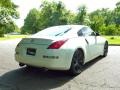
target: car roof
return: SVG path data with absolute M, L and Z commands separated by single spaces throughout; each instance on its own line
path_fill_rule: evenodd
M 88 27 L 84 25 L 60 25 L 58 26 L 52 26 L 47 28 L 43 30 L 38 32 L 39 33 L 34 34 L 34 36 L 73 36 L 74 34 L 74 37 L 77 33 L 79 29 L 80 30 L 84 27 Z
M 57 26 L 51 26 L 54 27 L 68 27 L 75 28 L 79 28 L 88 27 L 84 25 L 59 25 Z

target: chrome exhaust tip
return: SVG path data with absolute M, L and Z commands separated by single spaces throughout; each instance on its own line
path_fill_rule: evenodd
M 26 64 L 20 63 L 19 62 L 19 66 L 22 67 Z

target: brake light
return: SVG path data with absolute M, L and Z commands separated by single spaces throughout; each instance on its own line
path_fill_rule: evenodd
M 49 49 L 58 49 L 69 39 L 64 39 L 66 40 L 60 40 L 53 43 L 47 48 Z

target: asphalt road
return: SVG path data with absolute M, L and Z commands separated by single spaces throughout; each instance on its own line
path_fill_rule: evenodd
M 18 64 L 14 59 L 14 51 L 15 47 L 19 41 L 19 40 L 15 39 L 17 40 L 4 41 L 0 41 L 0 90 L 120 90 L 120 46 L 109 46 L 109 52 L 107 57 L 103 58 L 101 58 L 99 57 L 91 62 L 87 63 L 84 68 L 83 72 L 79 75 L 75 77 L 73 77 L 69 76 L 66 72 L 60 71 L 44 71 L 39 69 L 35 69 L 29 70 L 25 68 L 19 68 Z

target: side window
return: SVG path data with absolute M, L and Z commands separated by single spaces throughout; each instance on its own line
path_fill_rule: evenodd
M 78 36 L 86 36 L 88 31 L 87 28 L 88 27 L 84 27 L 77 32 Z
M 78 36 L 83 36 L 82 30 L 80 30 L 77 32 Z
M 84 36 L 89 36 L 89 31 L 87 27 L 83 27 L 85 28 L 81 28 L 83 29 L 81 30 Z
M 85 36 L 95 36 L 95 35 L 94 31 L 90 28 L 89 27 L 85 27 L 82 31 L 83 32 Z
M 77 34 L 79 35 L 77 36 L 95 36 L 95 35 L 94 31 L 90 28 L 88 27 L 84 27 L 80 30 L 79 30 Z
M 93 32 L 92 31 L 91 36 L 96 36 L 95 32 Z
M 90 28 L 88 28 L 90 32 L 90 36 L 96 36 L 95 32 Z

